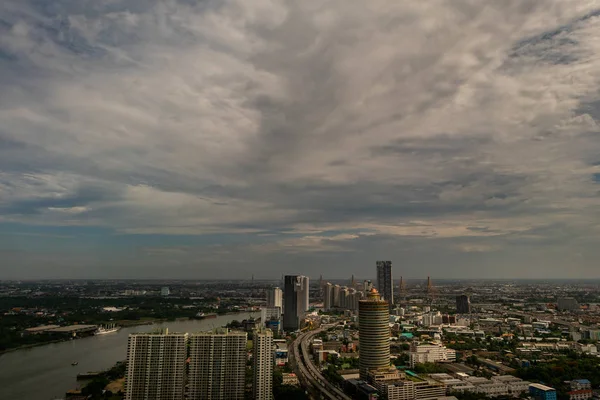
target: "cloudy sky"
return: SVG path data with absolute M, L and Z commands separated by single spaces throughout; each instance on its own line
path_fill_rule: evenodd
M 297 272 L 316 277 L 374 276 L 376 259 L 392 259 L 395 278 L 550 277 L 600 277 L 600 1 L 578 0 L 497 1 L 295 0 L 6 0 L 0 2 L 0 278 L 248 278 L 277 278 L 283 273 Z

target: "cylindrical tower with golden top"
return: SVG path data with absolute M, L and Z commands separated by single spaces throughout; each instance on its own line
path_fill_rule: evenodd
M 379 292 L 374 287 L 367 295 L 366 299 L 359 301 L 359 361 L 360 379 L 367 380 L 368 371 L 374 371 L 380 369 L 388 368 L 390 364 L 390 342 L 389 313 L 389 306 L 387 301 L 381 299 Z

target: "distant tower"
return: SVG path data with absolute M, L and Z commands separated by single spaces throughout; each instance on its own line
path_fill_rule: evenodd
M 435 296 L 436 292 L 431 280 L 430 276 L 428 276 L 427 279 L 426 295 L 428 300 L 429 300 L 430 305 L 432 305 L 435 299 Z
M 389 306 L 392 307 L 394 302 L 393 295 L 392 265 L 392 261 L 376 261 L 377 275 L 377 285 L 378 289 L 384 300 L 388 302 Z
M 470 297 L 467 295 L 460 295 L 456 297 L 456 304 L 457 314 L 470 314 L 471 312 L 471 308 Z
M 405 300 L 406 296 L 406 286 L 403 280 L 403 279 L 402 275 L 400 278 L 399 289 L 399 295 L 401 300 Z
M 366 380 L 368 376 L 368 372 L 389 367 L 390 363 L 390 348 L 389 307 L 388 302 L 382 299 L 377 290 L 373 288 L 370 292 L 366 294 L 366 299 L 359 300 L 359 349 L 360 353 L 359 362 L 360 379 Z
M 283 295 L 282 290 L 278 287 L 274 287 L 276 288 L 271 288 L 267 289 L 267 307 L 279 307 L 281 311 L 282 308 L 283 310 Z
M 354 274 L 352 274 L 351 279 L 350 287 L 355 289 L 356 287 L 356 283 L 355 279 Z
M 284 285 L 284 309 L 283 326 L 285 331 L 294 331 L 300 329 L 300 325 L 304 317 L 309 305 L 309 278 L 301 275 L 286 275 Z

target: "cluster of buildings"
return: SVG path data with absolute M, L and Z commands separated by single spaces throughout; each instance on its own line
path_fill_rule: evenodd
M 127 355 L 127 366 L 125 400 L 145 399 L 172 400 L 184 399 L 229 400 L 244 399 L 247 352 L 247 333 L 231 332 L 226 329 L 220 329 L 209 333 L 170 333 L 166 330 L 149 333 L 133 334 L 129 336 Z M 253 337 L 253 390 L 255 399 L 266 400 L 272 399 L 273 370 L 274 359 L 272 331 L 268 330 L 256 330 Z

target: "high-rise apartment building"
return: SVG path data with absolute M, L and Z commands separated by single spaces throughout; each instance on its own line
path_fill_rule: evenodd
M 294 331 L 299 329 L 301 321 L 304 317 L 309 305 L 309 278 L 301 275 L 286 275 L 284 279 L 284 307 L 283 328 L 287 331 Z
M 332 302 L 334 307 L 339 307 L 340 305 L 340 295 L 341 289 L 340 285 L 335 284 L 333 288 L 333 298 Z
M 359 366 L 360 378 L 367 381 L 369 371 L 371 372 L 389 367 L 390 363 L 390 342 L 389 313 L 389 306 L 388 302 L 382 299 L 376 289 L 372 289 L 367 295 L 367 298 L 359 301 Z
M 468 314 L 471 312 L 471 308 L 470 297 L 466 295 L 460 295 L 456 297 L 456 304 L 457 314 Z
M 394 305 L 393 294 L 392 266 L 392 261 L 376 261 L 377 275 L 377 287 L 379 292 L 382 296 L 384 300 L 388 302 L 390 308 Z
M 309 310 L 310 306 L 310 301 L 309 297 L 310 293 L 310 284 L 309 277 L 303 275 L 302 280 L 302 292 L 301 292 L 303 308 L 303 313 Z
M 282 290 L 278 287 L 274 287 L 276 288 L 271 288 L 267 290 L 267 307 L 280 307 L 280 309 L 283 309 L 283 295 Z
M 167 330 L 154 333 L 146 333 L 130 334 L 128 340 L 125 400 L 184 400 L 185 363 L 187 356 L 187 343 L 188 337 L 185 333 L 169 334 Z
M 247 333 L 230 332 L 225 329 L 221 329 L 213 333 L 203 333 L 191 334 L 189 338 L 190 355 L 189 372 L 188 378 L 189 392 L 188 398 L 192 400 L 244 400 L 245 380 L 246 351 Z
M 273 367 L 274 363 L 273 336 L 271 330 L 258 330 L 254 332 L 253 339 L 253 400 L 273 400 Z
M 324 284 L 323 296 L 324 304 L 324 310 L 327 311 L 331 310 L 333 307 L 333 285 L 328 282 Z

